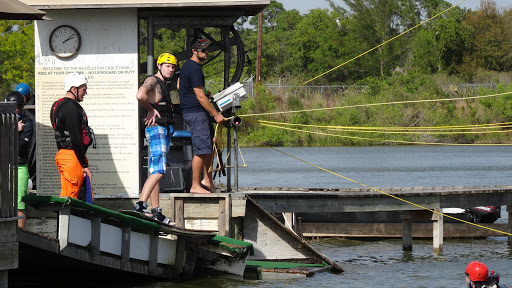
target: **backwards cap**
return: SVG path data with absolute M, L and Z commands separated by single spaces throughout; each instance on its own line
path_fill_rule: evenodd
M 207 42 L 207 40 L 200 38 L 199 38 L 191 45 L 191 49 L 202 49 L 206 48 L 211 44 Z
M 73 72 L 75 73 L 70 73 L 65 76 L 64 83 L 64 87 L 66 91 L 71 91 L 69 90 L 73 87 L 78 87 L 84 84 L 87 84 L 87 79 L 84 74 L 77 73 Z

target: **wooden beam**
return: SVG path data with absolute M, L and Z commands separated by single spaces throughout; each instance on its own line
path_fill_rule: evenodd
M 90 247 L 91 259 L 95 259 L 97 255 L 99 255 L 100 251 L 101 231 L 101 218 L 99 217 L 95 217 L 91 218 L 91 243 Z
M 408 212 L 403 212 L 402 215 L 402 233 L 403 251 L 412 251 L 412 218 L 410 213 Z
M 301 223 L 301 227 L 304 237 L 357 237 L 380 238 L 402 238 L 403 223 Z M 508 224 L 487 224 L 481 223 L 480 225 L 494 230 L 479 228 L 476 229 L 473 225 L 462 223 L 444 223 L 443 227 L 444 237 L 462 238 L 475 237 L 496 237 L 505 236 L 505 234 L 496 231 L 506 231 Z M 413 238 L 432 238 L 433 234 L 432 223 L 412 223 L 412 232 Z
M 157 266 L 158 250 L 159 238 L 158 234 L 154 233 L 153 232 L 150 236 L 149 258 L 149 264 L 148 273 L 153 274 Z
M 174 215 L 175 219 L 174 220 L 176 224 L 177 227 L 181 227 L 185 228 L 184 213 L 184 203 L 183 199 L 175 199 L 174 204 L 173 202 L 174 209 L 173 209 L 175 214 Z
M 121 252 L 121 260 L 120 265 L 121 269 L 126 270 L 128 270 L 128 266 L 130 259 L 130 252 L 131 232 L 131 228 L 129 227 L 123 227 L 122 230 Z
M 435 254 L 441 254 L 443 250 L 443 221 L 443 217 L 440 213 L 443 211 L 439 208 L 436 208 L 435 211 L 439 213 L 433 213 L 433 218 L 432 216 L 433 224 L 433 249 Z
M 59 211 L 59 221 L 58 225 L 59 229 L 58 234 L 60 250 L 62 251 L 67 245 L 68 244 L 69 230 L 70 217 L 71 215 L 70 211 L 71 209 L 69 205 L 66 205 L 63 209 Z

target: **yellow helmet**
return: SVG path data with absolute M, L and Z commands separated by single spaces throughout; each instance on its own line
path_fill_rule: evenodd
M 157 62 L 158 65 L 165 63 L 167 63 L 177 65 L 177 60 L 175 56 L 169 53 L 163 53 L 158 57 Z

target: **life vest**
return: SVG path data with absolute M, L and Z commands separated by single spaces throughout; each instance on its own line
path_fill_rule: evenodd
M 158 102 L 153 103 L 151 104 L 154 109 L 157 110 L 160 115 L 160 118 L 156 117 L 155 123 L 160 126 L 167 127 L 175 123 L 174 113 L 174 109 L 173 104 L 170 97 L 170 93 L 168 89 L 166 84 L 159 78 L 153 75 L 148 77 L 154 77 L 157 81 L 161 89 L 163 98 Z
M 69 98 L 66 97 L 56 100 L 52 105 L 50 113 L 50 117 L 58 149 L 73 149 L 69 133 L 70 132 L 66 130 L 59 124 L 60 118 L 60 109 L 64 103 L 71 101 L 75 102 L 73 104 L 78 106 L 77 108 L 81 111 L 82 115 L 82 121 L 80 130 L 82 143 L 85 147 L 93 146 L 93 148 L 96 148 L 96 144 L 94 132 L 92 128 L 88 126 L 87 116 L 85 112 L 81 106 L 73 100 Z

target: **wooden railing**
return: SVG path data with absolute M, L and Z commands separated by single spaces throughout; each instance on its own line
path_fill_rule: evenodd
M 16 108 L 15 103 L 0 103 L 0 218 L 4 218 L 17 217 L 17 198 L 18 162 L 18 140 Z

